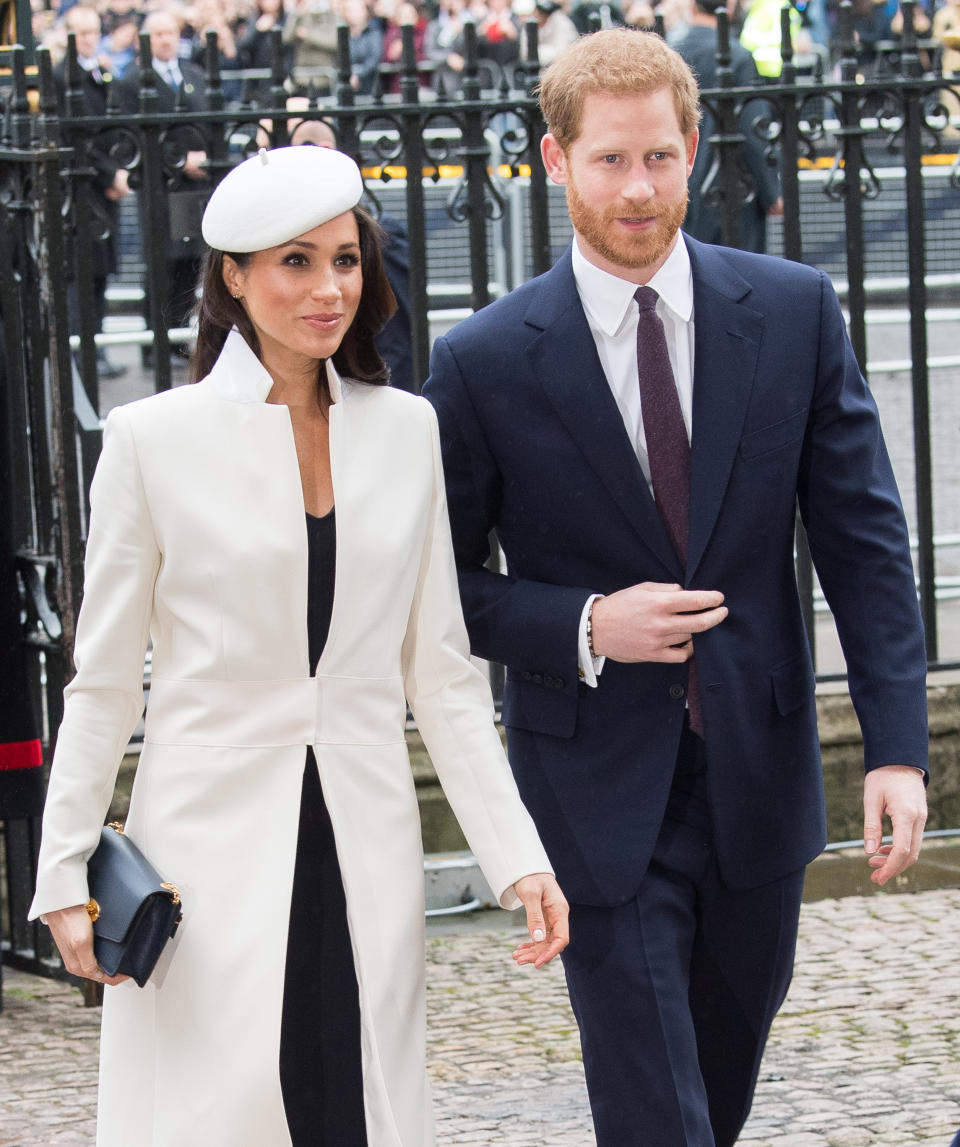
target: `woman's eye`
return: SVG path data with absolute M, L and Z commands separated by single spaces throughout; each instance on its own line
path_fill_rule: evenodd
M 289 266 L 298 267 L 303 267 L 308 265 L 307 257 L 303 254 L 298 252 L 294 252 L 287 255 L 284 259 L 284 264 Z
M 335 262 L 337 266 L 344 267 L 355 267 L 360 265 L 360 256 L 355 253 L 345 253 L 338 256 Z

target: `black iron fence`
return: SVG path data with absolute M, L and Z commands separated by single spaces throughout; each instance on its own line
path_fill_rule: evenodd
M 103 113 L 91 116 L 83 101 L 83 78 L 71 43 L 59 87 L 46 52 L 36 52 L 36 77 L 27 75 L 25 52 L 13 49 L 0 129 L 0 311 L 7 352 L 0 363 L 13 431 L 7 471 L 14 490 L 23 629 L 43 720 L 47 753 L 59 720 L 81 587 L 87 487 L 99 445 L 100 390 L 98 344 L 127 338 L 151 354 L 152 388 L 165 389 L 176 380 L 170 352 L 190 337 L 189 326 L 170 326 L 164 305 L 172 259 L 197 255 L 199 216 L 209 191 L 231 166 L 260 146 L 287 145 L 293 119 L 329 121 L 341 147 L 361 162 L 372 210 L 392 214 L 407 230 L 412 376 L 424 380 L 432 337 L 460 317 L 550 266 L 570 237 L 562 192 L 546 181 L 538 147 L 544 130 L 534 94 L 538 72 L 536 26 L 525 28 L 523 58 L 508 75 L 482 62 L 469 24 L 460 89 L 454 97 L 422 87 L 410 28 L 405 30 L 398 94 L 358 99 L 352 90 L 345 29 L 332 101 L 307 90 L 307 106 L 290 110 L 278 35 L 273 69 L 235 99 L 226 98 L 214 40 L 209 38 L 203 100 L 160 113 L 148 38 L 141 37 L 141 83 L 134 93 L 110 92 Z M 960 629 L 951 607 L 960 590 L 960 470 L 956 438 L 960 417 L 960 189 L 958 80 L 924 69 L 912 30 L 912 1 L 904 0 L 905 26 L 898 54 L 899 74 L 864 79 L 850 29 L 850 4 L 842 4 L 837 75 L 797 69 L 784 17 L 783 70 L 778 82 L 748 89 L 733 87 L 727 28 L 718 28 L 717 86 L 701 95 L 710 114 L 713 161 L 700 193 L 722 212 L 724 241 L 737 246 L 743 206 L 757 192 L 743 160 L 747 140 L 780 170 L 784 215 L 768 224 L 768 248 L 784 257 L 820 265 L 832 275 L 847 306 L 853 346 L 875 389 L 907 503 L 931 669 L 960 665 Z M 6 823 L 0 855 L 0 916 L 5 960 L 35 969 L 54 968 L 46 932 L 24 922 L 37 845 L 37 821 Z M 829 625 L 798 530 L 798 572 L 812 642 L 830 644 Z M 101 331 L 105 243 L 115 257 L 106 279 L 108 309 L 132 311 L 122 334 Z M 135 194 L 111 206 L 103 186 L 104 165 L 123 169 Z M 834 668 L 817 648 L 821 678 Z M 199 152 L 202 178 L 187 179 Z

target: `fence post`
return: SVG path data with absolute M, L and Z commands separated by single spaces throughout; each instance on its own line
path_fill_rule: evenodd
M 925 208 L 923 190 L 923 164 L 924 94 L 915 82 L 921 75 L 914 25 L 915 0 L 901 0 L 904 20 L 902 36 L 904 154 L 908 240 L 908 263 L 914 459 L 918 545 L 918 573 L 921 611 L 925 627 L 928 659 L 938 660 L 938 629 L 932 495 L 928 350 L 926 321 L 927 293 L 925 278 Z

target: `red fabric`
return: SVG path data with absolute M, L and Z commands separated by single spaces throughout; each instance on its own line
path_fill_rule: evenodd
M 39 767 L 42 763 L 42 749 L 40 739 L 24 741 L 0 743 L 0 770 L 9 770 Z

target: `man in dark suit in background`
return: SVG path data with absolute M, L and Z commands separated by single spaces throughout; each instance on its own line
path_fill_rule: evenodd
M 744 138 L 738 158 L 744 174 L 745 192 L 739 218 L 738 248 L 763 253 L 766 249 L 766 218 L 783 214 L 779 166 L 766 160 L 766 144 L 754 131 L 769 109 L 763 101 L 755 100 L 744 105 L 739 118 L 739 129 Z M 723 242 L 723 206 L 706 202 L 701 194 L 717 153 L 710 140 L 717 128 L 712 113 L 705 108 L 700 125 L 700 141 L 689 183 L 690 200 L 684 226 L 685 232 L 705 242 L 718 243 Z M 716 0 L 693 0 L 688 28 L 674 46 L 695 73 L 701 90 L 717 88 L 717 35 Z M 757 86 L 759 78 L 752 55 L 732 35 L 730 45 L 731 65 L 734 87 Z
M 506 665 L 503 713 L 511 765 L 571 906 L 571 944 L 563 960 L 581 1037 L 598 1147 L 731 1147 L 747 1117 L 766 1035 L 790 981 L 805 866 L 825 845 L 825 816 L 812 665 L 796 587 L 793 542 L 797 506 L 842 642 L 865 745 L 865 842 L 874 881 L 882 886 L 917 858 L 925 816 L 926 731 L 925 652 L 906 527 L 872 398 L 856 365 L 837 300 L 825 274 L 783 260 L 702 244 L 679 233 L 698 142 L 697 84 L 685 63 L 654 34 L 613 29 L 580 39 L 544 72 L 540 97 L 548 128 L 542 148 L 547 174 L 566 189 L 575 243 L 552 270 L 474 315 L 435 343 L 425 393 L 438 412 L 461 594 L 475 654 Z M 490 529 L 497 530 L 507 572 L 487 568 Z M 893 845 L 880 845 L 883 816 L 893 821 Z
M 199 224 L 210 191 L 206 163 L 206 143 L 199 125 L 184 124 L 169 132 L 166 141 L 170 166 L 179 165 L 179 172 L 168 184 L 169 223 L 167 249 L 167 290 L 163 305 L 163 317 L 168 328 L 186 327 L 195 302 L 203 248 Z M 143 30 L 149 34 L 157 97 L 156 111 L 161 114 L 177 111 L 185 114 L 207 110 L 205 73 L 200 68 L 179 56 L 181 23 L 171 11 L 154 10 L 145 18 Z M 119 84 L 123 111 L 132 112 L 139 110 L 141 81 L 140 67 L 128 68 Z M 141 215 L 141 227 L 145 225 L 146 213 Z
M 117 271 L 117 250 L 118 204 L 129 192 L 127 172 L 111 158 L 106 135 L 91 142 L 86 155 L 94 172 L 90 205 L 95 229 L 92 245 L 93 265 L 92 269 L 93 297 L 97 332 L 101 331 L 106 312 L 106 292 L 108 276 Z M 80 84 L 83 114 L 93 117 L 106 116 L 109 89 L 115 81 L 108 60 L 100 55 L 101 21 L 95 8 L 75 4 L 64 16 L 64 28 L 73 32 L 81 71 Z M 63 61 L 54 69 L 53 76 L 60 114 L 66 114 L 66 65 Z M 80 328 L 78 290 L 76 282 L 70 282 L 68 292 L 71 332 L 78 333 Z M 113 378 L 124 374 L 126 368 L 111 363 L 102 349 L 97 351 L 99 378 Z

